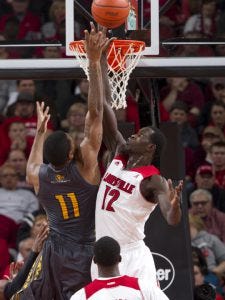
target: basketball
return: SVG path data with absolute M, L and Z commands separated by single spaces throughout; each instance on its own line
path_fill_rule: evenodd
M 92 9 L 92 15 L 95 21 L 99 24 L 110 29 L 118 27 L 123 24 L 126 20 L 128 16 L 130 8 L 130 5 L 128 0 L 94 0 L 92 4 L 91 11 Z

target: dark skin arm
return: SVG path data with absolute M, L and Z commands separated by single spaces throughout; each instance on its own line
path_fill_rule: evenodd
M 107 49 L 106 47 L 103 51 L 101 59 L 101 66 L 102 76 L 104 91 L 104 96 L 103 107 L 104 111 L 103 116 L 103 141 L 109 151 L 115 153 L 118 146 L 121 146 L 125 144 L 125 141 L 123 137 L 119 131 L 117 126 L 117 122 L 116 117 L 112 108 L 111 107 L 111 89 L 109 81 L 107 72 L 108 68 L 107 56 L 106 51 L 107 53 Z M 103 29 L 102 30 L 103 34 L 106 34 L 106 28 L 105 28 Z
M 160 209 L 164 217 L 169 225 L 176 225 L 180 222 L 181 218 L 181 213 L 180 202 L 183 185 L 182 180 L 174 189 L 170 178 L 168 181 L 164 178 L 158 175 L 153 175 L 151 178 L 147 178 L 143 180 L 140 186 L 140 190 L 143 196 L 147 201 L 155 203 L 159 203 Z

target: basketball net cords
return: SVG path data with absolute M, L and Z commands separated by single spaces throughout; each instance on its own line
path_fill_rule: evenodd
M 138 50 L 134 49 L 132 42 L 126 49 L 125 53 L 121 53 L 122 49 L 120 48 L 116 48 L 113 43 L 109 50 L 108 57 L 113 58 L 108 66 L 108 72 L 107 72 L 111 89 L 111 96 L 112 98 L 111 107 L 116 109 L 127 108 L 126 96 L 126 92 L 129 78 L 131 73 L 136 66 L 141 56 L 143 45 Z M 76 58 L 79 62 L 80 67 L 83 69 L 89 81 L 89 68 L 87 56 L 83 45 L 77 44 L 75 46 L 71 44 L 71 50 L 73 50 Z

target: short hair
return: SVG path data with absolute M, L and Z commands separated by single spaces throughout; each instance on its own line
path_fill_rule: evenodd
M 219 141 L 214 143 L 213 143 L 210 148 L 210 152 L 212 152 L 212 149 L 215 147 L 221 148 L 225 148 L 225 142 L 223 141 Z
M 154 155 L 152 163 L 153 164 L 157 167 L 160 167 L 160 157 L 166 145 L 166 138 L 165 136 L 159 128 L 152 126 L 148 127 L 154 132 L 151 135 L 151 142 L 156 145 L 156 149 Z
M 225 103 L 221 100 L 216 100 L 218 101 L 214 101 L 212 104 L 211 109 L 212 112 L 213 107 L 218 106 L 222 107 L 225 111 Z
M 199 189 L 195 190 L 195 191 L 191 193 L 190 198 L 190 202 L 192 203 L 193 198 L 196 196 L 201 195 L 203 194 L 208 200 L 212 202 L 212 194 L 208 191 L 204 189 Z
M 188 105 L 184 102 L 180 101 L 175 101 L 172 105 L 169 111 L 170 113 L 174 110 L 176 109 L 184 111 L 187 115 L 189 111 Z
M 43 152 L 45 162 L 46 161 L 56 167 L 64 165 L 68 159 L 69 153 L 71 148 L 71 144 L 69 139 L 66 133 L 62 131 L 55 131 L 48 136 L 44 143 Z
M 95 263 L 99 264 L 99 265 L 107 267 L 112 266 L 120 262 L 120 246 L 118 242 L 114 239 L 110 237 L 106 236 L 101 238 L 97 241 L 96 242 L 94 246 L 94 259 Z

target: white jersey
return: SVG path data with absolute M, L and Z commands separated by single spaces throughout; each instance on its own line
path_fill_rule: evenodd
M 153 286 L 147 282 L 138 279 L 134 277 L 130 277 L 125 275 L 126 276 L 122 276 L 110 278 L 99 278 L 95 280 L 88 285 L 77 292 L 69 300 L 168 300 L 168 298 L 157 286 Z
M 117 240 L 121 246 L 136 242 L 144 239 L 144 227 L 146 222 L 156 205 L 145 200 L 140 191 L 140 184 L 142 180 L 155 174 L 160 174 L 159 170 L 152 165 L 135 168 L 125 171 L 126 161 L 123 156 L 116 156 L 113 160 L 103 177 L 98 191 L 96 207 L 96 236 L 97 240 L 104 236 L 109 236 Z

